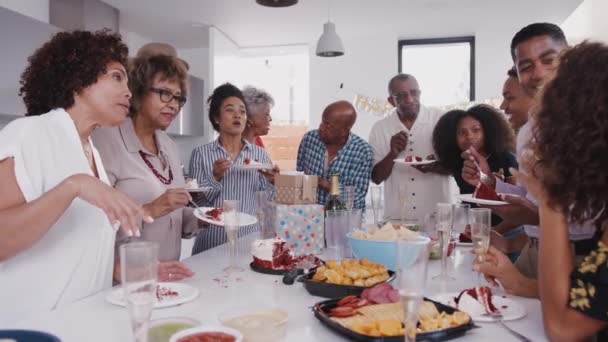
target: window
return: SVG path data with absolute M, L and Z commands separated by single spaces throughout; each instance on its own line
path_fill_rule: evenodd
M 419 83 L 422 92 L 423 104 L 435 106 L 441 106 L 471 101 L 475 100 L 475 57 L 474 52 L 475 40 L 473 36 L 463 37 L 407 40 L 400 40 L 398 45 L 399 57 L 399 72 L 407 73 L 415 76 Z

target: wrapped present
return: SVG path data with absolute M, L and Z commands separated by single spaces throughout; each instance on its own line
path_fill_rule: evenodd
M 288 204 L 292 205 L 299 204 L 317 204 L 317 176 L 311 176 L 296 172 L 280 174 L 275 176 L 275 185 L 276 193 L 275 202 L 283 204 Z
M 286 246 L 293 251 L 295 255 L 310 254 L 320 254 L 324 246 L 324 206 L 315 204 L 299 205 L 293 205 L 275 204 L 275 219 L 276 235 L 286 241 Z

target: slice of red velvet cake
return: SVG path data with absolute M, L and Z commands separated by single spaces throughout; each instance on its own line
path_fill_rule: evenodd
M 260 268 L 273 269 L 286 269 L 292 267 L 294 257 L 292 252 L 285 246 L 286 242 L 280 238 L 271 238 L 273 239 L 255 240 L 252 244 L 252 253 L 254 261 L 254 265 Z
M 501 199 L 495 191 L 494 189 L 493 189 L 489 186 L 481 182 L 479 182 L 473 195 L 474 198 L 489 200 L 498 201 L 502 201 Z
M 500 311 L 492 304 L 492 293 L 490 288 L 486 286 L 472 288 L 463 290 L 455 299 L 458 309 L 472 316 L 480 316 L 497 312 Z

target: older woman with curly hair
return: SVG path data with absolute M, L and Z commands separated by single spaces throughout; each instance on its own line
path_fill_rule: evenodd
M 250 86 L 247 86 L 242 90 L 244 98 L 247 112 L 247 121 L 245 129 L 243 133 L 243 138 L 253 144 L 263 147 L 265 147 L 261 137 L 267 135 L 269 131 L 272 118 L 270 113 L 271 109 L 274 105 L 274 100 L 270 94 L 261 89 Z
M 521 163 L 527 174 L 515 172 L 516 176 L 538 200 L 540 220 L 539 287 L 545 330 L 551 340 L 582 340 L 587 339 L 608 326 L 608 113 L 608 46 L 597 43 L 583 43 L 562 54 L 556 77 L 545 87 L 540 110 L 534 117 L 533 141 L 526 159 Z M 595 248 L 585 257 L 580 265 L 575 266 L 569 236 L 569 224 L 580 224 L 592 220 L 597 228 Z
M 187 266 L 179 262 L 182 237 L 191 239 L 198 231 L 198 221 L 193 215 L 193 209 L 185 207 L 191 199 L 185 188 L 185 182 L 177 147 L 173 141 L 165 131 L 177 116 L 186 101 L 187 91 L 187 64 L 178 58 L 172 46 L 160 43 L 151 43 L 138 51 L 138 56 L 131 61 L 128 69 L 129 85 L 132 92 L 130 115 L 120 126 L 97 129 L 93 137 L 105 165 L 111 184 L 140 203 L 155 220 L 153 223 L 142 223 L 142 240 L 153 241 L 159 244 L 159 263 L 158 276 L 161 281 L 173 281 L 192 276 L 193 272 Z M 116 257 L 114 277 L 117 281 L 120 277 L 120 263 Z M 117 247 L 124 242 L 124 236 L 119 236 Z M 151 55 L 147 52 L 152 47 L 158 47 Z
M 445 169 L 449 170 L 456 181 L 461 193 L 473 193 L 474 187 L 462 179 L 461 172 L 464 162 L 461 157 L 461 153 L 468 150 L 473 150 L 487 160 L 492 172 L 498 172 L 503 171 L 506 178 L 512 177 L 509 171 L 509 167 L 517 167 L 517 162 L 514 153 L 514 134 L 508 123 L 499 111 L 490 106 L 484 105 L 477 105 L 465 110 L 452 110 L 443 115 L 435 127 L 433 134 L 433 145 L 437 160 Z
M 215 89 L 209 99 L 209 119 L 214 129 L 218 132 L 219 136 L 214 142 L 198 147 L 193 150 L 190 162 L 190 173 L 201 185 L 212 188 L 204 196 L 199 204 L 216 207 L 223 207 L 223 200 L 240 200 L 240 211 L 251 215 L 255 215 L 255 192 L 267 190 L 274 196 L 274 187 L 264 175 L 256 170 L 242 168 L 247 159 L 270 165 L 271 161 L 264 149 L 245 140 L 243 136 L 247 118 L 247 113 L 243 94 L 238 88 L 228 82 Z M 226 242 L 227 238 L 223 227 L 212 226 L 197 236 L 193 250 L 193 255 Z M 240 229 L 239 236 L 254 232 L 259 225 L 250 225 Z
M 145 216 L 142 207 L 109 185 L 104 166 L 90 138 L 90 134 L 96 127 L 117 125 L 127 116 L 131 94 L 128 88 L 125 66 L 127 61 L 128 49 L 119 36 L 108 31 L 91 32 L 76 31 L 58 33 L 29 57 L 29 65 L 22 75 L 20 93 L 23 97 L 29 117 L 13 121 L 0 132 L 0 265 L 1 301 L 0 325 L 9 325 L 33 313 L 57 308 L 93 294 L 111 286 L 114 250 L 115 229 L 120 227 L 126 235 L 139 235 L 140 220 Z

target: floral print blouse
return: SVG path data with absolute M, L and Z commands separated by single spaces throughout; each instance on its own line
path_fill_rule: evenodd
M 598 241 L 596 248 L 590 254 L 586 256 L 578 267 L 571 273 L 571 285 L 569 303 L 570 307 L 590 317 L 604 321 L 608 321 L 608 246 L 600 240 L 607 225 L 606 224 L 595 234 Z

